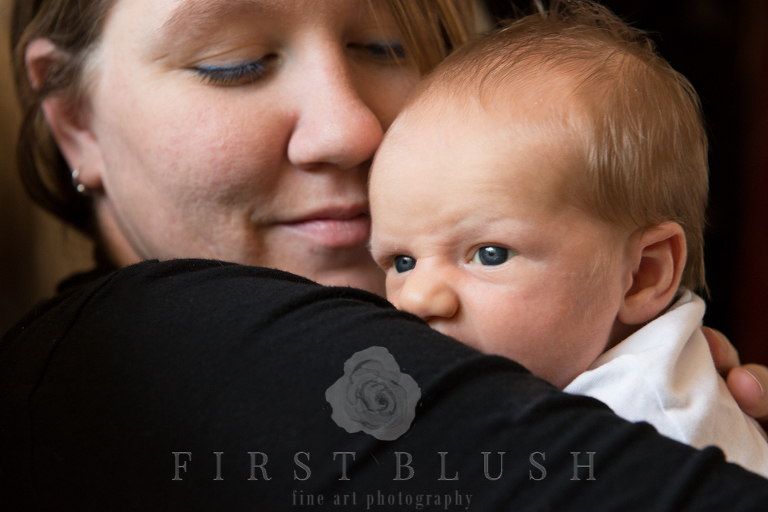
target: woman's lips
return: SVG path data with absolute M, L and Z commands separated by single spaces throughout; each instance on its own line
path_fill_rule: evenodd
M 366 244 L 370 236 L 370 217 L 365 209 L 355 209 L 355 211 L 324 212 L 308 216 L 296 221 L 282 223 L 282 225 L 317 244 L 329 248 L 343 248 Z

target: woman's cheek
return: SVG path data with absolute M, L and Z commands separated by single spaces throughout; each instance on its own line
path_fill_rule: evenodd
M 196 192 L 197 198 L 226 203 L 253 198 L 254 194 L 264 193 L 272 188 L 279 179 L 284 160 L 284 145 L 277 119 L 261 119 L 248 114 L 249 110 L 246 106 L 237 113 L 224 106 L 200 106 L 194 111 L 173 116 L 177 121 L 170 126 L 167 140 L 160 143 L 155 143 L 152 153 L 156 153 L 156 161 L 166 161 L 159 171 L 167 174 L 164 178 L 168 186 Z M 260 130 L 266 123 L 277 128 L 272 130 Z

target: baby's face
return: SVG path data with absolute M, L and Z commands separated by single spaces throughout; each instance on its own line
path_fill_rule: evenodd
M 457 111 L 409 112 L 396 122 L 376 157 L 371 176 L 372 254 L 386 273 L 387 298 L 397 307 L 422 317 L 432 327 L 486 353 L 508 356 L 561 388 L 586 369 L 604 351 L 624 292 L 623 273 L 625 236 L 614 227 L 577 208 L 568 198 L 571 189 L 568 178 L 578 164 L 571 154 L 549 138 L 545 130 L 527 128 L 521 113 L 519 120 L 499 119 L 476 106 Z

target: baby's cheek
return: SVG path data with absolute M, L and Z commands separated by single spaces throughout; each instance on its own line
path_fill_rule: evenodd
M 400 280 L 395 277 L 391 276 L 388 271 L 385 283 L 386 293 L 386 297 L 389 302 L 393 304 L 396 308 L 400 309 L 399 304 L 399 296 L 401 287 L 401 283 L 398 283 Z

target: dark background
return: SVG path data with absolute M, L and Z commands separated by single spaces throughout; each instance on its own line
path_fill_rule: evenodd
M 705 323 L 726 333 L 740 350 L 742 361 L 768 363 L 768 316 L 768 134 L 768 0 L 602 0 L 603 4 L 634 26 L 649 32 L 659 51 L 674 67 L 691 81 L 701 98 L 710 141 L 710 198 L 707 229 L 705 233 L 705 257 L 708 284 L 711 292 Z M 485 0 L 488 10 L 497 19 L 513 17 L 515 6 L 526 14 L 531 12 L 532 1 Z

